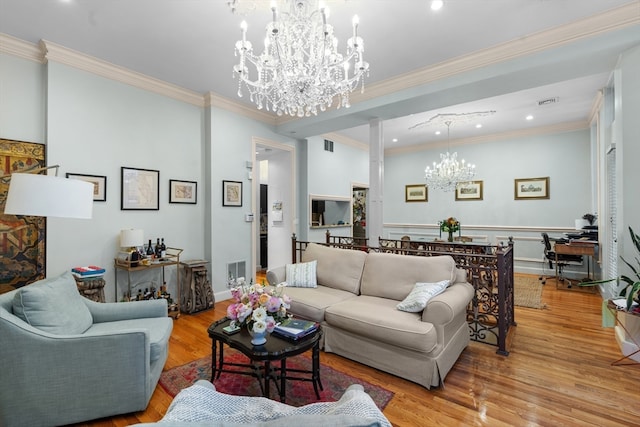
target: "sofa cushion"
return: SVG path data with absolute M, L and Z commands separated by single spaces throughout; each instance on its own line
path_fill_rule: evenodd
M 286 288 L 286 293 L 291 299 L 289 312 L 299 317 L 318 322 L 323 322 L 325 315 L 325 309 L 334 304 L 355 297 L 353 293 L 320 285 L 313 289 L 303 288 Z
M 13 311 L 15 315 L 32 326 L 46 332 L 61 335 L 71 335 L 84 333 L 93 323 L 93 318 L 77 289 L 76 283 L 70 271 L 56 277 L 44 279 L 23 287 L 14 295 L 13 304 Z
M 169 317 L 159 317 L 155 318 L 144 318 L 97 323 L 90 327 L 86 333 L 91 335 L 106 334 L 121 334 L 127 331 L 139 331 L 143 330 L 148 332 L 150 344 L 150 362 L 153 362 L 165 354 L 167 348 L 173 325 L 173 320 Z
M 376 297 L 361 295 L 332 305 L 325 310 L 325 319 L 326 323 L 338 329 L 342 329 L 367 338 L 394 346 L 425 353 L 433 351 L 437 345 L 437 333 L 433 324 L 422 321 L 419 314 L 400 311 L 396 309 L 397 301 Z
M 449 280 L 444 280 L 436 283 L 424 283 L 420 282 L 416 283 L 413 289 L 405 299 L 397 305 L 397 308 L 402 311 L 413 312 L 420 312 L 424 309 L 431 298 L 441 293 L 446 289 L 450 282 Z
M 302 262 L 308 262 L 313 260 L 317 260 L 317 278 L 318 284 L 337 289 L 345 290 L 354 294 L 358 294 L 363 270 L 367 253 L 362 251 L 342 249 L 325 246 L 313 243 L 310 243 L 306 248 L 302 257 Z
M 286 281 L 288 286 L 292 287 L 315 288 L 317 285 L 316 271 L 317 265 L 317 261 L 315 260 L 310 262 L 291 264 L 286 264 Z
M 411 291 L 417 282 L 427 282 L 434 283 L 445 280 L 455 283 L 457 271 L 453 258 L 449 256 L 413 256 L 385 253 L 369 253 L 365 261 L 360 294 L 390 299 L 401 302 Z

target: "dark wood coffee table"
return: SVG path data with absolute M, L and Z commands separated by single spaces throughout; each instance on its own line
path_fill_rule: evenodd
M 258 346 L 251 345 L 251 337 L 246 328 L 232 335 L 226 334 L 222 329 L 231 322 L 227 317 L 213 323 L 208 329 L 209 336 L 212 340 L 212 371 L 211 382 L 220 377 L 222 372 L 252 376 L 258 379 L 263 397 L 269 397 L 270 381 L 273 380 L 277 388 L 281 402 L 286 403 L 286 380 L 308 381 L 312 382 L 316 396 L 320 399 L 319 390 L 323 389 L 320 378 L 320 369 L 319 346 L 322 333 L 321 328 L 298 341 L 294 341 L 279 337 L 275 334 L 269 335 L 265 344 Z M 311 371 L 296 369 L 286 369 L 287 358 L 301 354 L 312 349 L 312 366 Z M 224 348 L 225 344 L 240 351 L 250 359 L 251 364 L 224 362 Z M 280 361 L 280 367 L 272 366 L 271 361 Z

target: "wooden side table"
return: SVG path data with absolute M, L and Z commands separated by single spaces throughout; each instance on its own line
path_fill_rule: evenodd
M 104 287 L 106 283 L 102 277 L 98 277 L 84 278 L 75 277 L 77 287 L 80 294 L 89 299 L 96 302 L 105 302 L 104 291 Z

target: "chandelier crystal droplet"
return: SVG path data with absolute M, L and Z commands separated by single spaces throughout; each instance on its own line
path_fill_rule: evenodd
M 349 95 L 359 84 L 364 92 L 364 78 L 369 72 L 369 64 L 363 60 L 364 47 L 362 38 L 357 35 L 359 22 L 356 15 L 352 21 L 353 35 L 347 41 L 347 52 L 343 55 L 337 51 L 338 41 L 333 32 L 333 27 L 327 23 L 328 9 L 319 6 L 319 0 L 283 0 L 282 12 L 272 3 L 272 21 L 267 25 L 264 52 L 255 56 L 252 44 L 246 39 L 247 25 L 243 20 L 241 27 L 242 39 L 236 42 L 235 49 L 240 62 L 234 66 L 234 76 L 238 76 L 238 96 L 243 97 L 243 88 L 249 92 L 250 100 L 261 110 L 273 111 L 279 116 L 285 115 L 307 117 L 330 108 L 337 96 L 337 108 L 350 106 Z M 255 81 L 249 75 L 249 64 L 255 71 Z

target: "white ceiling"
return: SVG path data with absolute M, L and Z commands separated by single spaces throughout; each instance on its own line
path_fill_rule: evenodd
M 483 119 L 481 129 L 475 128 L 475 123 L 451 127 L 451 138 L 468 138 L 526 128 L 587 121 L 598 90 L 606 84 L 619 53 L 631 46 L 640 44 L 640 0 L 445 0 L 445 7 L 437 12 L 430 11 L 427 0 L 325 0 L 331 10 L 329 19 L 341 43 L 340 51 L 351 32 L 351 17 L 357 13 L 360 18 L 359 34 L 365 40 L 365 57 L 371 68 L 362 103 L 355 94 L 352 109 L 322 113 L 318 117 L 281 123 L 278 128 L 282 133 L 299 136 L 313 135 L 317 130 L 336 132 L 362 142 L 368 142 L 368 121 L 376 117 L 384 120 L 385 147 L 397 147 L 443 141 L 447 135 L 434 136 L 435 128 L 427 125 L 414 130 L 408 128 L 439 113 L 463 113 L 492 110 L 497 112 Z M 201 94 L 211 92 L 239 103 L 249 103 L 248 97 L 237 98 L 237 80 L 232 78 L 235 41 L 240 37 L 239 22 L 245 18 L 249 24 L 248 38 L 258 47 L 264 37 L 264 27 L 270 19 L 269 0 L 240 0 L 241 4 L 257 4 L 255 10 L 243 15 L 232 13 L 224 0 L 0 0 L 0 32 L 35 44 L 43 39 Z M 564 44 L 554 51 L 555 58 L 534 51 L 527 57 L 534 61 L 527 73 L 515 62 L 509 76 L 501 77 L 487 65 L 471 80 L 454 75 L 457 91 L 441 82 L 422 89 L 406 86 L 408 93 L 366 100 L 367 90 L 387 85 L 418 70 L 436 69 L 440 64 L 496 47 L 524 43 L 533 35 L 560 27 L 630 3 L 633 25 L 615 31 L 603 30 L 580 40 L 574 47 Z M 558 97 L 559 102 L 542 107 L 537 107 L 537 100 Z M 462 96 L 459 83 L 470 85 Z M 524 121 L 526 114 L 534 114 L 534 121 Z M 499 82 L 502 88 L 488 89 Z M 574 54 L 575 64 L 567 64 Z

